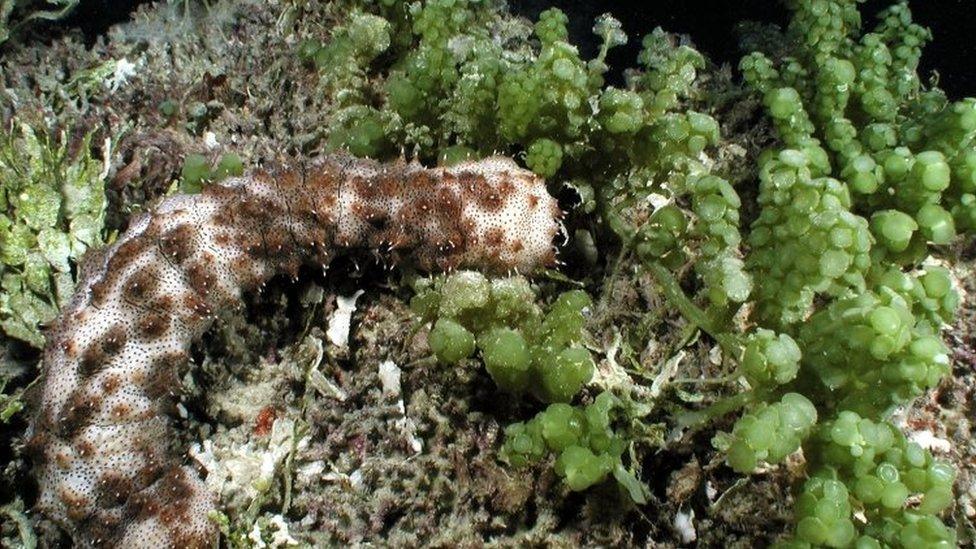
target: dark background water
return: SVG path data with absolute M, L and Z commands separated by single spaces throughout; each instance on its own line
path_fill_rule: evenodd
M 785 25 L 789 14 L 779 1 L 771 0 L 509 0 L 514 11 L 534 20 L 542 9 L 554 6 L 562 9 L 570 16 L 572 42 L 581 45 L 585 53 L 592 53 L 597 44 L 591 32 L 593 20 L 602 13 L 610 12 L 621 21 L 631 41 L 627 46 L 614 50 L 610 57 L 611 67 L 633 66 L 640 43 L 639 37 L 659 26 L 668 31 L 689 34 L 700 49 L 716 62 L 736 63 L 741 55 L 735 30 L 737 23 L 746 19 Z M 921 68 L 924 76 L 938 70 L 941 85 L 953 98 L 976 95 L 976 0 L 911 0 L 910 5 L 917 21 L 933 30 L 936 39 L 925 49 Z M 75 14 L 64 25 L 79 27 L 89 39 L 94 39 L 112 24 L 127 19 L 131 10 L 146 0 L 83 0 Z M 868 0 L 863 6 L 864 20 L 869 29 L 876 13 L 892 2 L 888 0 Z
M 739 48 L 735 25 L 742 20 L 753 20 L 785 26 L 788 21 L 788 12 L 781 1 L 772 0 L 509 0 L 515 11 L 533 19 L 545 8 L 557 6 L 570 16 L 571 31 L 575 43 L 593 43 L 591 30 L 593 18 L 608 11 L 619 19 L 631 40 L 627 45 L 611 52 L 610 66 L 632 66 L 639 49 L 639 37 L 659 26 L 667 31 L 688 34 L 699 49 L 715 61 L 736 64 L 743 53 Z M 934 40 L 924 49 L 921 70 L 924 80 L 933 71 L 938 71 L 940 86 L 955 98 L 976 95 L 976 0 L 909 0 L 915 21 L 933 30 Z M 865 28 L 873 28 L 876 13 L 895 2 L 890 0 L 869 0 L 861 6 Z

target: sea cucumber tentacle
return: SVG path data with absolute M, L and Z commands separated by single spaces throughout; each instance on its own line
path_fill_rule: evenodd
M 163 547 L 210 547 L 218 535 L 208 516 L 216 503 L 197 473 L 173 444 L 170 420 L 192 343 L 210 327 L 219 311 L 241 306 L 241 295 L 260 288 L 273 276 L 284 273 L 296 278 L 302 264 L 326 266 L 341 250 L 365 249 L 426 271 L 472 268 L 494 272 L 531 271 L 554 262 L 553 238 L 559 228 L 559 210 L 542 180 L 502 157 L 427 170 L 416 164 L 384 164 L 342 156 L 329 156 L 289 169 L 256 172 L 209 187 L 198 195 L 177 195 L 162 200 L 152 212 L 133 219 L 127 232 L 84 269 L 76 293 L 49 334 L 43 362 L 43 383 L 27 440 L 39 487 L 38 509 L 67 529 L 78 546 Z

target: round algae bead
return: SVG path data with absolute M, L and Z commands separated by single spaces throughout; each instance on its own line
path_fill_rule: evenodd
M 595 367 L 592 357 L 586 349 L 579 347 L 571 347 L 562 350 L 551 362 L 540 369 L 542 400 L 553 402 L 569 402 L 592 377 Z
M 596 455 L 588 448 L 577 446 L 569 446 L 562 453 L 555 463 L 555 469 L 558 475 L 562 476 L 571 490 L 580 491 L 585 489 L 604 480 L 612 468 L 612 459 L 604 454 Z
M 950 182 L 950 169 L 942 153 L 935 151 L 926 151 L 918 154 L 915 159 L 915 163 L 912 168 L 911 173 L 917 182 L 927 190 L 934 191 L 941 191 L 947 188 Z
M 217 178 L 223 178 L 231 176 L 239 176 L 243 174 L 244 169 L 242 160 L 240 156 L 234 153 L 229 153 L 222 156 L 216 169 L 216 174 Z
M 542 138 L 534 141 L 527 149 L 525 161 L 527 166 L 536 173 L 543 177 L 551 177 L 556 173 L 562 164 L 563 154 L 562 148 L 559 143 L 549 139 Z
M 563 403 L 553 403 L 538 417 L 541 423 L 543 436 L 549 448 L 555 451 L 561 451 L 572 445 L 578 445 L 584 429 L 584 421 L 579 412 L 570 405 Z
M 465 311 L 482 307 L 488 303 L 490 290 L 490 284 L 484 275 L 473 271 L 462 271 L 447 278 L 441 291 L 442 295 L 440 306 L 441 316 L 455 317 Z
M 203 155 L 197 154 L 190 154 L 185 157 L 181 173 L 182 177 L 181 191 L 185 193 L 196 193 L 200 192 L 203 182 L 211 178 L 211 174 L 209 162 Z
M 463 326 L 452 320 L 443 318 L 438 320 L 428 336 L 428 343 L 440 362 L 447 364 L 454 364 L 463 359 L 471 356 L 475 348 L 475 336 Z
M 939 205 L 930 203 L 922 206 L 915 216 L 921 231 L 925 238 L 935 244 L 940 245 L 944 245 L 950 243 L 956 234 L 955 226 L 953 218 L 951 214 Z
M 907 249 L 914 233 L 918 229 L 918 225 L 914 219 L 901 211 L 893 210 L 885 210 L 872 215 L 871 224 L 872 231 L 881 243 L 894 252 L 901 252 Z
M 531 358 L 526 341 L 520 332 L 507 328 L 498 328 L 490 331 L 479 339 L 479 345 L 487 371 L 498 386 L 506 391 L 515 392 L 520 392 L 526 389 L 529 381 L 529 371 L 531 363 Z

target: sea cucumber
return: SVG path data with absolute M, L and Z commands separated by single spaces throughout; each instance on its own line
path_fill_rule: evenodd
M 132 220 L 127 231 L 82 270 L 76 293 L 49 334 L 42 367 L 43 381 L 26 443 L 39 486 L 38 509 L 68 530 L 77 545 L 133 547 L 210 547 L 218 534 L 208 515 L 216 503 L 182 450 L 174 447 L 168 416 L 174 407 L 191 344 L 207 330 L 221 310 L 241 306 L 241 294 L 256 290 L 278 273 L 296 277 L 302 264 L 326 266 L 335 255 L 348 250 L 370 251 L 426 271 L 472 268 L 491 272 L 530 271 L 555 262 L 554 236 L 559 228 L 560 210 L 541 179 L 501 156 L 434 170 L 402 162 L 386 164 L 344 156 L 329 156 L 274 171 L 258 171 L 208 187 L 199 195 L 176 195 L 163 199 L 152 211 Z

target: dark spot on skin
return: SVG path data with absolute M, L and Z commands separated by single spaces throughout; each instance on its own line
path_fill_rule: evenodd
M 187 279 L 191 288 L 199 294 L 206 297 L 217 285 L 217 277 L 205 262 L 194 262 L 186 267 Z
M 457 194 L 451 188 L 442 188 L 436 193 L 436 205 L 441 214 L 446 216 L 450 219 L 456 219 L 460 215 L 461 207 L 461 200 Z
M 95 341 L 85 349 L 82 353 L 78 363 L 79 373 L 82 377 L 90 377 L 96 373 L 106 365 L 107 358 L 98 341 Z
M 87 498 L 73 490 L 62 488 L 59 495 L 61 500 L 65 506 L 67 516 L 72 520 L 77 522 L 83 520 L 88 517 L 90 502 Z
M 174 546 L 189 549 L 208 549 L 214 546 L 214 542 L 216 538 L 216 534 L 207 532 L 197 533 L 187 531 L 178 524 L 170 529 L 170 538 L 172 538 Z
M 160 250 L 167 259 L 175 264 L 180 265 L 190 257 L 195 251 L 193 240 L 195 236 L 195 231 L 193 227 L 187 224 L 183 224 L 171 230 L 160 237 L 159 242 Z
M 98 480 L 96 486 L 96 499 L 100 507 L 113 508 L 125 503 L 134 490 L 133 482 L 126 478 L 121 474 L 115 471 L 106 471 Z
M 352 203 L 352 213 L 358 218 L 363 221 L 374 225 L 375 226 L 381 226 L 386 219 L 386 211 L 380 208 L 372 206 L 367 203 L 357 202 Z
M 153 517 L 157 516 L 162 505 L 156 499 L 156 495 L 151 493 L 140 492 L 132 495 L 129 499 L 126 505 L 126 514 L 133 517 L 135 521 L 143 521 Z
M 506 178 L 501 180 L 496 187 L 496 192 L 503 197 L 507 197 L 513 194 L 516 190 L 515 186 L 510 179 Z
M 436 180 L 432 173 L 425 170 L 413 172 L 409 186 L 412 191 L 425 194 L 430 192 L 436 185 Z
M 225 201 L 234 201 L 240 196 L 241 192 L 238 188 L 229 187 L 221 185 L 209 185 L 204 187 L 201 193 L 202 196 L 210 197 Z
M 354 176 L 348 185 L 353 193 L 366 200 L 371 200 L 383 196 L 383 195 L 376 181 L 360 176 Z
M 163 473 L 164 469 L 159 455 L 153 449 L 143 449 L 141 452 L 142 462 L 142 466 L 137 469 L 133 480 L 134 486 L 139 490 L 154 483 Z M 132 504 L 135 497 L 139 495 L 146 495 L 144 491 L 131 496 L 128 504 Z
M 481 208 L 488 212 L 495 212 L 499 210 L 503 207 L 507 197 L 492 189 L 486 189 L 484 193 L 479 194 L 478 203 Z
M 250 291 L 255 289 L 265 281 L 266 277 L 262 275 L 263 269 L 251 259 L 239 257 L 232 260 L 231 269 L 238 280 L 243 291 Z
M 106 358 L 111 359 L 119 353 L 125 345 L 127 341 L 127 337 L 126 328 L 121 324 L 116 324 L 102 335 L 94 344 L 100 344 Z
M 264 239 L 259 235 L 242 232 L 236 235 L 233 240 L 236 248 L 243 251 L 252 258 L 257 258 L 265 254 L 263 253 Z
M 61 438 L 70 440 L 89 424 L 92 417 L 101 405 L 101 397 L 89 395 L 84 389 L 79 387 L 75 389 L 63 405 L 56 421 L 57 425 L 57 434 Z
M 175 305 L 175 300 L 173 296 L 166 294 L 168 295 L 163 295 L 154 300 L 152 306 L 160 310 L 167 311 L 171 311 Z
M 129 416 L 133 409 L 127 404 L 123 403 L 119 403 L 112 407 L 111 413 L 113 417 L 120 419 Z
M 502 245 L 504 238 L 504 231 L 498 227 L 494 227 L 486 232 L 484 236 L 485 245 L 491 248 L 497 248 Z
M 117 375 L 115 374 L 105 375 L 105 378 L 102 382 L 102 390 L 106 395 L 110 395 L 114 393 L 118 389 L 122 382 L 122 379 Z
M 297 256 L 287 256 L 279 263 L 280 271 L 288 275 L 293 279 L 297 279 L 302 262 Z
M 214 235 L 214 242 L 218 245 L 222 247 L 226 247 L 230 245 L 232 241 L 230 234 L 226 232 L 222 231 Z
M 400 170 L 390 170 L 380 175 L 377 182 L 374 186 L 377 190 L 378 195 L 385 198 L 391 198 L 402 194 L 402 187 L 403 175 Z
M 206 301 L 197 294 L 193 292 L 186 292 L 181 299 L 183 308 L 190 322 L 201 322 L 210 317 L 213 313 L 212 308 L 208 305 Z
M 167 313 L 146 312 L 140 318 L 138 322 L 139 333 L 144 341 L 150 341 L 158 339 L 166 333 L 170 326 L 170 318 Z
M 67 358 L 72 359 L 76 357 L 78 351 L 76 342 L 72 339 L 68 338 L 63 338 L 61 342 L 61 348 Z
M 418 239 L 402 226 L 395 230 L 391 230 L 385 239 L 388 245 L 391 249 L 398 250 L 408 249 L 417 245 Z
M 104 307 L 111 290 L 106 280 L 102 279 L 94 283 L 90 287 L 91 303 L 97 307 Z
M 452 271 L 459 267 L 460 260 L 458 256 L 446 256 L 438 258 L 437 262 L 439 269 L 448 272 Z
M 216 226 L 225 227 L 236 227 L 235 208 L 229 205 L 226 207 L 219 208 L 214 214 L 211 219 Z
M 535 209 L 538 205 L 539 201 L 539 197 L 535 195 L 530 195 L 528 198 L 528 202 L 530 210 L 531 209 Z
M 125 514 L 139 521 L 157 517 L 165 524 L 172 524 L 177 520 L 185 521 L 188 513 L 188 500 L 193 494 L 192 486 L 187 482 L 183 469 L 175 465 L 171 465 L 166 468 L 156 468 L 154 480 L 144 485 L 148 488 L 132 494 L 127 501 Z M 182 543 L 175 546 L 183 547 Z
M 162 216 L 156 216 L 151 218 L 141 236 L 150 241 L 156 241 L 163 231 L 165 218 Z
M 552 267 L 556 265 L 557 259 L 557 255 L 555 249 L 550 249 L 546 254 L 542 262 L 542 264 L 548 267 Z
M 182 468 L 174 467 L 160 479 L 158 484 L 159 494 L 163 501 L 169 504 L 180 504 L 190 497 L 193 493 L 192 486 L 187 482 L 186 473 Z
M 149 375 L 144 381 L 143 390 L 150 399 L 155 400 L 166 397 L 175 396 L 180 389 L 179 372 L 187 362 L 188 358 L 184 352 L 162 354 L 153 359 Z
M 264 238 L 264 242 L 267 247 L 266 257 L 273 259 L 281 257 L 289 256 L 294 254 L 294 241 L 289 234 L 279 229 L 275 229 L 268 232 Z
M 149 245 L 147 241 L 144 237 L 138 236 L 128 240 L 121 244 L 109 260 L 105 273 L 120 273 L 122 269 L 145 252 Z
M 81 521 L 79 525 L 79 531 L 82 532 L 82 536 L 87 542 L 96 547 L 115 547 L 122 532 L 121 528 L 123 524 L 121 518 L 103 512 L 94 514 Z
M 96 453 L 97 449 L 90 441 L 84 440 L 80 440 L 75 442 L 73 446 L 78 455 L 82 458 L 87 458 L 92 456 Z
M 35 433 L 26 440 L 24 447 L 24 453 L 36 467 L 43 467 L 48 463 L 46 449 L 50 442 L 50 437 L 47 429 L 36 428 Z
M 147 266 L 141 268 L 136 271 L 125 281 L 123 291 L 125 298 L 134 303 L 142 303 L 155 293 L 158 286 L 159 272 L 153 267 Z

